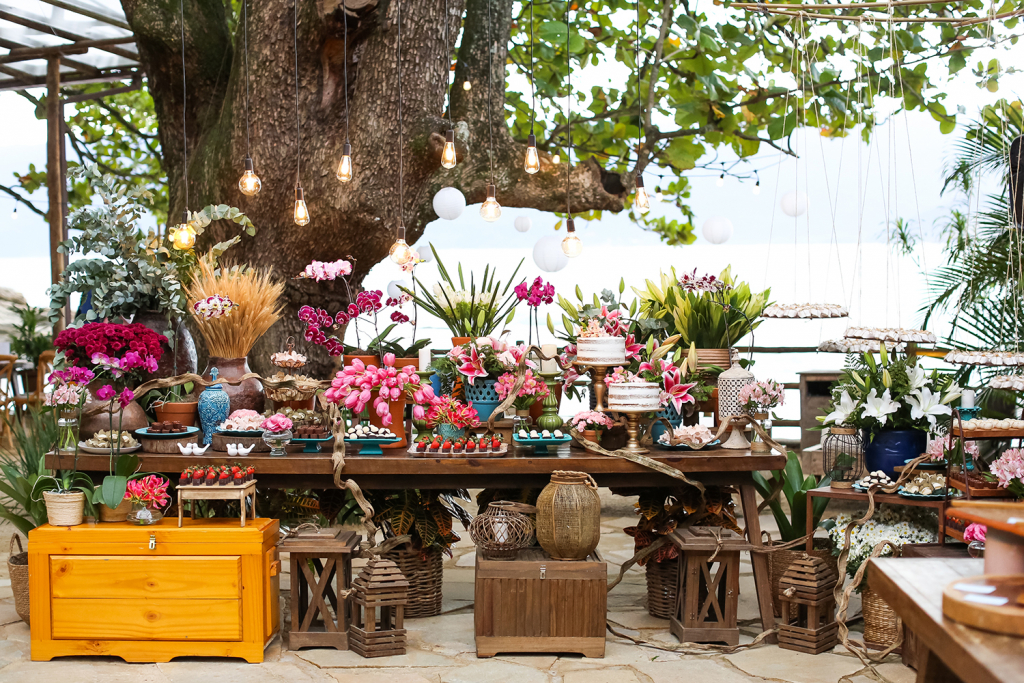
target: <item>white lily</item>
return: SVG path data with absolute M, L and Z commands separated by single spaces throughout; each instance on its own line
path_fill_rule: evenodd
M 958 398 L 963 394 L 963 388 L 954 383 L 948 389 L 942 400 L 942 404 L 946 405 Z
M 825 417 L 824 424 L 833 424 L 837 426 L 843 426 L 853 414 L 856 409 L 857 403 L 845 389 L 842 394 L 838 405 L 834 406 L 834 410 Z
M 912 370 L 908 374 L 908 378 L 910 386 L 910 391 L 912 392 L 925 387 L 929 383 L 924 368 L 919 365 L 915 365 Z
M 933 429 L 936 424 L 936 417 L 940 415 L 951 415 L 951 407 L 940 402 L 941 395 L 933 392 L 928 388 L 923 388 L 906 397 L 905 402 L 911 409 L 911 417 L 916 420 L 926 418 Z
M 878 398 L 876 389 L 872 388 L 866 399 L 862 411 L 862 418 L 875 418 L 882 425 L 886 424 L 889 414 L 894 413 L 899 409 L 898 404 L 891 399 L 890 392 L 887 388 L 882 396 Z

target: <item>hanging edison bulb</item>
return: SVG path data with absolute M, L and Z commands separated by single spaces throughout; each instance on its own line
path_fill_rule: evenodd
M 389 250 L 389 256 L 392 261 L 399 265 L 405 265 L 413 259 L 412 250 L 405 240 L 406 228 L 401 224 L 397 230 L 397 238 L 395 242 Z
M 723 187 L 725 182 L 725 180 L 724 173 L 722 173 L 716 181 L 716 186 L 719 187 Z
M 294 222 L 300 226 L 305 226 L 310 222 L 310 218 L 307 206 L 304 197 L 304 193 L 302 187 L 297 185 L 295 193 Z
M 528 137 L 528 144 L 524 164 L 524 169 L 527 174 L 534 174 L 540 171 L 540 165 L 538 151 L 536 145 L 536 139 L 535 135 L 531 133 Z
M 258 194 L 261 188 L 261 182 L 258 176 L 254 172 L 253 160 L 247 155 L 244 160 L 244 171 L 238 182 L 239 190 L 246 196 L 254 196 Z
M 641 213 L 647 213 L 650 208 L 649 198 L 645 189 L 642 176 L 637 176 L 636 181 L 636 192 L 634 200 L 634 207 Z
M 337 179 L 341 182 L 350 182 L 353 176 L 353 166 L 351 156 L 351 145 L 346 142 L 343 146 L 343 152 L 336 174 Z
M 755 196 L 760 194 L 760 183 L 759 178 L 756 182 L 752 192 Z
M 457 163 L 456 151 L 454 141 L 454 130 L 449 130 L 446 134 L 446 139 L 441 158 L 441 166 L 447 169 L 451 169 L 455 167 Z
M 552 163 L 557 164 L 561 163 L 560 162 L 560 155 L 556 153 L 552 157 Z
M 173 247 L 178 250 L 185 251 L 190 249 L 194 246 L 196 239 L 196 231 L 189 221 L 189 215 L 186 209 L 182 216 L 182 222 L 170 232 L 170 237 Z
M 492 183 L 487 186 L 487 198 L 480 208 L 480 214 L 483 219 L 489 222 L 497 221 L 501 214 L 501 208 L 495 198 L 496 188 Z
M 574 258 L 580 255 L 583 249 L 583 243 L 576 234 L 574 220 L 571 216 L 567 221 L 567 235 L 563 240 L 561 246 L 563 253 L 570 258 Z

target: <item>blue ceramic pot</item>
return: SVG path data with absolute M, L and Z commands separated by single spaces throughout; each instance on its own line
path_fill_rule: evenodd
M 494 387 L 497 383 L 497 379 L 476 378 L 473 383 L 464 385 L 465 393 L 467 401 L 472 403 L 478 414 L 478 419 L 482 422 L 486 422 L 502 401 Z
M 203 433 L 203 443 L 207 445 L 211 443 L 213 433 L 216 431 L 217 426 L 226 420 L 230 413 L 230 399 L 220 384 L 213 384 L 200 394 L 197 408 Z M 213 368 L 211 372 L 211 377 L 214 382 L 219 375 L 219 369 Z
M 444 438 L 452 441 L 465 435 L 465 429 L 456 428 L 452 425 L 448 424 L 437 424 L 437 432 Z
M 675 408 L 673 404 L 669 403 L 665 409 L 658 411 L 655 415 L 656 418 L 665 418 L 672 424 L 673 428 L 679 427 L 683 419 L 681 415 Z M 652 432 L 653 443 L 658 443 L 658 439 L 666 430 L 664 424 L 660 422 L 653 423 Z
M 907 460 L 915 458 L 925 451 L 927 443 L 927 433 L 919 430 L 890 430 L 879 431 L 872 439 L 866 429 L 862 434 L 865 466 L 869 472 L 880 470 L 895 480 L 896 476 L 895 467 L 904 465 Z

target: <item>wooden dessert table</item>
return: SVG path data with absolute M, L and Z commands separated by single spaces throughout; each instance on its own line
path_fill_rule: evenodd
M 950 620 L 943 615 L 943 589 L 953 581 L 982 574 L 983 562 L 978 559 L 930 558 L 873 558 L 867 572 L 868 583 L 896 612 L 915 635 L 921 652 L 917 681 L 921 683 L 931 682 L 1024 683 L 1024 639 L 981 631 Z
M 405 451 L 370 457 L 357 455 L 353 448 L 346 456 L 343 477 L 352 479 L 363 489 L 543 488 L 554 470 L 571 470 L 591 473 L 599 486 L 619 488 L 679 486 L 681 481 L 624 459 L 570 448 L 567 444 L 541 457 L 526 449 L 516 449 L 499 458 L 457 458 L 413 457 Z M 650 458 L 681 471 L 706 485 L 731 486 L 739 490 L 748 539 L 752 546 L 760 547 L 762 543 L 752 471 L 782 470 L 787 463 L 784 455 L 717 448 L 691 452 L 652 450 Z M 229 457 L 225 454 L 205 455 L 156 454 L 139 451 L 141 470 L 168 473 L 174 479 L 186 467 L 197 464 L 220 465 L 242 461 L 254 467 L 261 486 L 272 488 L 326 489 L 334 487 L 331 453 L 290 453 L 284 457 L 257 455 Z M 763 626 L 766 630 L 775 628 L 766 554 L 752 552 L 752 562 Z M 101 477 L 109 472 L 109 458 L 105 455 L 78 454 L 77 469 Z M 47 468 L 68 469 L 73 465 L 72 456 L 46 455 Z

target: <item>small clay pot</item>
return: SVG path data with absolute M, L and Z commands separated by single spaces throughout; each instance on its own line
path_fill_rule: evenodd
M 154 404 L 157 421 L 176 421 L 185 426 L 196 426 L 196 422 L 198 411 L 198 402 L 162 402 Z
M 124 499 L 117 507 L 113 509 L 102 503 L 98 503 L 99 518 L 101 522 L 122 522 L 126 520 L 127 515 L 131 510 L 132 504 L 130 500 Z

